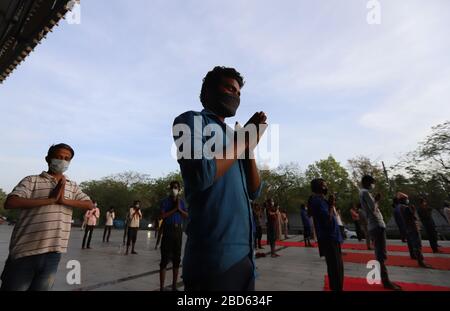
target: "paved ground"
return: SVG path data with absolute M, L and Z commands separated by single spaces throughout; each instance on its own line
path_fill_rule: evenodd
M 122 238 L 123 230 L 113 230 L 109 244 L 101 243 L 102 229 L 95 230 L 90 250 L 81 250 L 82 231 L 78 228 L 74 228 L 71 234 L 68 253 L 63 255 L 57 275 L 54 290 L 95 290 L 104 291 L 141 290 L 159 290 L 159 266 L 160 254 L 159 250 L 154 250 L 156 240 L 153 232 L 142 231 L 138 232 L 138 240 L 136 249 L 138 255 L 123 255 Z M 277 258 L 266 257 L 257 259 L 257 269 L 259 276 L 256 282 L 256 290 L 297 291 L 319 291 L 323 289 L 323 282 L 326 269 L 324 260 L 319 257 L 317 248 L 309 248 L 289 247 L 279 250 L 281 257 Z M 389 267 L 391 279 L 398 281 L 437 285 L 450 287 L 450 271 L 434 270 L 414 268 Z M 0 225 L 0 269 L 2 269 L 8 253 L 8 248 L 12 227 L 5 225 Z M 69 285 L 66 281 L 66 276 L 69 270 L 65 265 L 72 259 L 78 260 L 81 264 L 81 285 Z M 368 271 L 365 265 L 345 263 L 345 276 L 365 277 Z M 434 254 L 426 254 L 425 257 L 445 257 L 450 259 L 450 255 Z M 171 271 L 168 271 L 166 285 L 171 283 Z M 293 241 L 302 240 L 300 236 L 293 236 L 288 240 Z M 401 241 L 389 241 L 389 244 L 401 244 Z M 450 242 L 442 242 L 441 246 L 450 246 Z M 179 281 L 179 290 L 183 289 L 182 283 Z M 405 253 L 394 253 L 390 254 L 408 255 Z M 424 245 L 428 247 L 428 241 L 424 241 Z M 352 239 L 351 243 L 359 243 Z

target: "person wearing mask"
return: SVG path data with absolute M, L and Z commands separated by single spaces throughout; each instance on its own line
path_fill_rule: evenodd
M 356 204 L 352 204 L 352 206 L 350 210 L 351 217 L 355 227 L 355 231 L 357 236 L 358 241 L 362 241 L 363 236 L 362 233 L 360 223 L 360 218 L 358 210 L 358 206 Z
M 282 218 L 280 210 L 280 207 L 278 203 L 275 204 L 276 208 L 276 241 L 281 241 L 282 239 L 282 229 L 283 227 L 282 222 Z
M 422 223 L 427 234 L 428 239 L 433 252 L 434 253 L 439 253 L 438 236 L 435 223 L 432 216 L 432 209 L 428 205 L 428 201 L 424 198 L 419 199 L 419 207 L 417 211 L 419 217 Z
M 262 237 L 262 226 L 264 221 L 263 218 L 263 213 L 259 204 L 255 203 L 253 203 L 253 215 L 255 222 L 255 239 L 254 248 L 257 249 L 263 249 L 263 247 L 261 243 Z
M 85 215 L 86 219 L 86 224 L 85 231 L 82 243 L 82 249 L 85 249 L 86 243 L 86 238 L 87 240 L 87 249 L 91 249 L 90 245 L 92 237 L 93 231 L 95 227 L 100 216 L 100 211 L 98 207 L 97 206 L 97 202 L 93 200 L 95 208 L 91 210 L 88 210 Z
M 320 257 L 325 257 L 326 262 L 330 289 L 333 291 L 343 291 L 344 270 L 342 257 L 341 246 L 343 239 L 337 223 L 336 215 L 333 208 L 325 198 L 328 192 L 328 187 L 326 181 L 320 177 L 311 181 L 311 187 L 312 195 L 309 200 L 308 207 L 311 215 L 313 216 L 319 249 L 319 253 Z
M 106 219 L 104 231 L 103 236 L 103 242 L 105 242 L 109 243 L 110 233 L 111 235 L 111 230 L 113 226 L 113 222 L 115 218 L 115 214 L 114 209 L 115 208 L 111 207 L 110 208 L 106 213 Z
M 278 224 L 277 209 L 274 201 L 272 198 L 268 198 L 266 202 L 267 224 L 267 239 L 270 246 L 270 250 L 271 256 L 272 258 L 279 257 L 280 255 L 276 253 L 276 249 L 277 231 Z
M 127 241 L 126 251 L 125 255 L 129 255 L 129 249 L 131 243 L 131 254 L 138 254 L 135 250 L 135 246 L 137 238 L 137 234 L 139 229 L 140 221 L 142 218 L 142 213 L 140 209 L 140 200 L 139 202 L 138 200 L 133 202 L 133 207 L 129 209 L 128 216 L 129 222 L 128 220 Z
M 415 206 L 410 204 L 408 196 L 404 193 L 398 192 L 397 197 L 400 205 L 400 209 L 405 223 L 408 245 L 413 256 L 413 259 L 417 260 L 420 267 L 427 268 L 432 268 L 424 262 L 424 257 L 422 253 L 422 247 L 421 238 L 418 219 L 416 215 L 416 210 Z
M 402 242 L 406 242 L 406 229 L 402 214 L 401 215 L 400 205 L 397 198 L 395 196 L 393 199 L 394 217 L 395 223 L 396 223 L 399 230 L 400 236 L 400 240 L 401 238 Z
M 204 108 L 202 111 L 187 111 L 176 117 L 173 123 L 173 136 L 177 150 L 177 158 L 183 179 L 189 212 L 189 220 L 186 231 L 187 238 L 183 260 L 183 280 L 187 291 L 209 290 L 220 291 L 253 291 L 255 284 L 255 268 L 253 244 L 253 234 L 251 202 L 257 199 L 261 192 L 262 184 L 254 155 L 254 151 L 267 127 L 265 112 L 256 112 L 242 128 L 232 128 L 225 123 L 225 119 L 235 116 L 240 103 L 241 88 L 244 84 L 243 76 L 233 68 L 217 66 L 204 77 L 199 98 Z M 204 134 L 211 129 L 214 136 Z
M 371 193 L 375 188 L 376 181 L 371 175 L 364 175 L 361 181 L 360 200 L 361 206 L 364 211 L 367 218 L 369 235 L 373 241 L 375 250 L 375 256 L 380 265 L 381 280 L 384 288 L 394 290 L 401 290 L 400 286 L 394 283 L 389 280 L 388 271 L 385 262 L 387 259 L 386 234 L 386 227 L 383 216 L 378 206 L 378 203 L 381 199 L 378 195 L 376 200 Z
M 308 210 L 305 204 L 301 204 L 300 212 L 303 225 L 303 231 L 305 246 L 308 247 L 312 247 L 311 240 L 311 231 L 312 231 L 310 218 L 308 215 Z
M 64 175 L 70 164 L 73 163 L 74 151 L 69 145 L 63 143 L 50 146 L 45 160 L 49 169 L 38 175 L 31 175 L 23 178 L 7 197 L 3 207 L 8 210 L 16 210 L 20 211 L 19 217 L 14 227 L 9 244 L 9 255 L 6 261 L 1 278 L 1 291 L 46 291 L 51 289 L 55 281 L 55 277 L 62 254 L 66 253 L 70 236 L 73 209 L 89 210 L 94 208 L 94 204 L 73 180 Z
M 182 237 L 183 233 L 182 226 L 183 220 L 189 216 L 184 202 L 180 197 L 180 193 L 181 187 L 179 181 L 172 181 L 170 184 L 170 195 L 161 202 L 160 212 L 160 216 L 164 221 L 163 231 L 161 245 L 160 279 L 160 290 L 163 292 L 167 265 L 171 260 L 173 267 L 172 291 L 176 291 L 178 272 L 181 260 Z
M 283 209 L 280 213 L 281 213 L 281 217 L 282 229 L 284 236 L 285 239 L 287 239 L 289 238 L 288 233 L 289 226 L 288 221 L 287 211 Z

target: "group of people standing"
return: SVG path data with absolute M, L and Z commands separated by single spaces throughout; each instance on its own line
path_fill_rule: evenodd
M 261 242 L 263 232 L 264 218 L 265 220 L 267 235 L 267 241 L 270 247 L 270 251 L 271 257 L 277 257 L 281 256 L 276 251 L 276 241 L 282 240 L 282 238 L 287 239 L 289 238 L 288 232 L 289 228 L 288 218 L 286 210 L 281 210 L 279 205 L 272 198 L 268 198 L 263 204 L 262 206 L 257 203 L 252 203 L 253 217 L 255 231 L 254 232 L 254 246 L 255 250 L 259 249 L 263 249 Z
M 302 217 L 304 224 L 309 222 L 308 216 L 312 215 L 315 229 L 317 236 L 320 256 L 326 259 L 330 289 L 338 291 L 343 290 L 343 264 L 341 250 L 341 244 L 343 240 L 342 232 L 339 228 L 338 214 L 333 206 L 335 202 L 333 196 L 326 197 L 328 192 L 328 187 L 325 179 L 314 179 L 311 183 L 311 189 L 313 193 L 308 202 L 308 214 L 305 206 L 302 206 Z M 376 188 L 376 181 L 371 175 L 364 175 L 361 180 L 360 201 L 360 207 L 353 206 L 350 212 L 355 226 L 358 239 L 361 240 L 364 232 L 368 249 L 372 249 L 371 244 L 372 241 L 376 259 L 380 265 L 381 282 L 385 288 L 393 290 L 401 290 L 400 286 L 390 281 L 385 263 L 387 259 L 386 226 L 384 219 L 379 207 L 380 195 L 372 193 Z M 428 206 L 425 198 L 420 198 L 420 206 L 417 210 L 409 201 L 408 195 L 398 192 L 394 198 L 395 218 L 402 234 L 402 238 L 407 242 L 411 258 L 417 260 L 420 267 L 431 268 L 423 259 L 420 229 L 417 215 L 419 216 L 427 233 L 433 252 L 439 252 L 435 225 L 432 218 L 432 211 Z M 305 227 L 305 242 L 310 234 L 310 226 Z

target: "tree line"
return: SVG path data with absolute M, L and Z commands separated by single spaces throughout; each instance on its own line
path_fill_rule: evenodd
M 449 200 L 450 186 L 450 120 L 432 128 L 431 134 L 418 144 L 416 149 L 406 154 L 394 165 L 384 168 L 381 163 L 375 162 L 364 155 L 350 159 L 345 163 L 340 163 L 331 155 L 314 163 L 303 169 L 296 163 L 281 165 L 277 169 L 260 171 L 264 185 L 261 196 L 257 201 L 262 204 L 265 199 L 271 197 L 284 209 L 291 213 L 299 212 L 301 203 L 306 203 L 311 193 L 309 184 L 312 179 L 322 177 L 328 181 L 329 191 L 336 194 L 337 204 L 345 221 L 350 221 L 350 209 L 352 205 L 359 203 L 359 185 L 362 175 L 371 174 L 377 181 L 377 192 L 381 194 L 380 208 L 385 218 L 389 219 L 392 214 L 392 199 L 397 190 L 406 193 L 410 196 L 410 200 L 414 205 L 422 197 L 426 197 L 431 207 L 439 209 L 443 207 L 444 201 Z M 109 176 L 96 180 L 82 182 L 80 186 L 84 192 L 97 202 L 99 207 L 104 214 L 111 206 L 115 208 L 117 218 L 124 219 L 127 211 L 134 200 L 140 200 L 144 219 L 153 220 L 158 216 L 160 203 L 168 194 L 170 180 L 183 181 L 179 172 L 172 172 L 162 177 L 156 178 L 137 172 L 126 172 Z M 3 203 L 6 197 L 5 192 L 0 189 L 0 215 L 12 218 L 18 217 L 18 211 L 3 210 Z M 81 211 L 74 210 L 74 218 L 82 219 Z

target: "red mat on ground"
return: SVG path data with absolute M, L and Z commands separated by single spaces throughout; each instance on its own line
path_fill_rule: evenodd
M 420 268 L 416 260 L 412 260 L 409 256 L 405 256 L 391 255 L 388 254 L 388 259 L 385 263 L 389 266 L 412 267 L 416 268 Z M 352 263 L 367 264 L 368 261 L 376 259 L 374 254 L 363 253 L 343 252 L 343 261 Z M 425 262 L 429 265 L 431 265 L 433 269 L 442 270 L 450 270 L 450 258 L 432 257 L 426 257 Z
M 276 245 L 280 246 L 295 247 L 305 247 L 305 242 L 283 241 L 276 241 Z M 367 250 L 366 244 L 344 243 L 342 245 L 342 249 L 359 250 Z M 387 248 L 388 252 L 409 252 L 407 245 L 388 245 Z M 450 254 L 450 247 L 441 247 L 439 249 L 442 254 Z M 432 253 L 431 247 L 424 246 L 426 247 L 422 247 L 422 253 Z M 262 245 L 267 245 L 267 240 L 262 240 Z M 316 247 L 316 243 L 311 243 Z
M 349 277 L 344 277 L 344 291 L 391 291 L 386 289 L 380 284 L 368 284 L 365 278 Z M 425 284 L 398 282 L 396 281 L 395 283 L 401 286 L 404 291 L 450 291 L 450 287 L 437 286 Z M 329 287 L 328 276 L 325 274 L 324 291 L 330 291 Z

